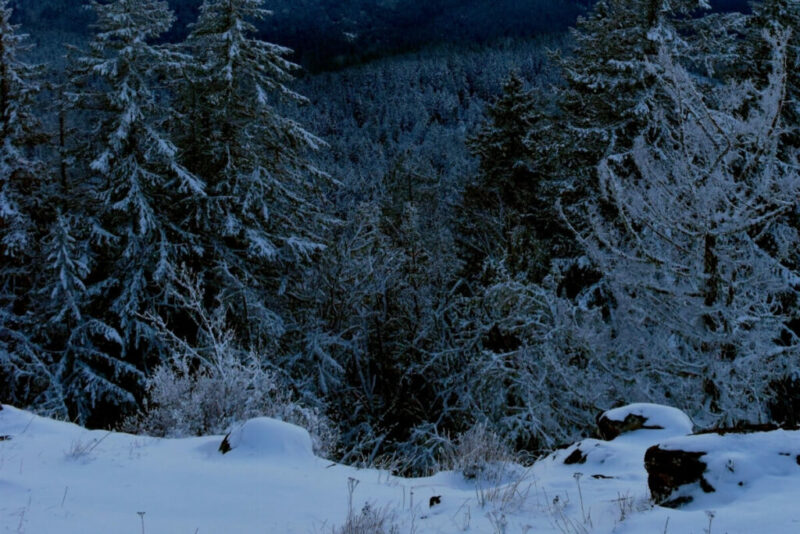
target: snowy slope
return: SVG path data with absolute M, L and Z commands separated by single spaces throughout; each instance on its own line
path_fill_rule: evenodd
M 218 451 L 222 436 L 172 440 L 86 430 L 75 425 L 49 420 L 6 406 L 0 413 L 0 436 L 11 436 L 0 442 L 0 533 L 64 534 L 123 533 L 325 533 L 344 523 L 349 510 L 348 486 L 353 487 L 352 508 L 357 514 L 368 501 L 374 510 L 391 512 L 399 533 L 610 533 L 702 533 L 709 532 L 735 534 L 800 532 L 800 466 L 796 477 L 767 466 L 742 493 L 701 499 L 681 511 L 651 506 L 642 457 L 651 444 L 674 439 L 686 430 L 681 420 L 660 430 L 637 430 L 609 442 L 588 440 L 552 455 L 528 469 L 510 465 L 500 486 L 478 486 L 455 472 L 422 479 L 395 478 L 382 471 L 354 469 L 314 457 L 306 431 L 269 418 L 252 420 L 230 436 L 232 451 L 222 456 Z M 585 452 L 585 463 L 566 465 L 562 461 L 578 447 Z M 715 446 L 741 451 L 726 437 L 707 438 Z M 431 496 L 441 496 L 441 504 L 429 507 Z

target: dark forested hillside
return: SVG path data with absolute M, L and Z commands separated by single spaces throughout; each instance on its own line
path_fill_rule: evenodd
M 310 70 L 332 68 L 439 43 L 480 43 L 506 37 L 525 38 L 544 33 L 564 32 L 595 0 L 273 0 L 264 4 L 273 14 L 259 24 L 262 37 L 295 50 L 294 60 Z M 76 0 L 15 0 L 10 3 L 15 10 L 17 19 L 32 29 L 70 31 L 86 33 L 92 17 Z M 176 14 L 178 22 L 163 37 L 175 41 L 185 37 L 189 24 L 196 19 L 201 0 L 168 0 Z M 711 3 L 718 9 L 738 9 L 746 6 L 746 0 L 716 0 Z
M 422 2 L 415 0 L 271 0 L 264 5 L 273 14 L 258 25 L 264 38 L 296 50 L 294 60 L 312 70 L 335 67 L 438 43 L 476 43 L 503 37 L 528 37 L 544 32 L 560 32 L 565 30 L 585 8 L 589 0 L 571 0 L 555 2 L 550 0 L 435 0 Z M 11 3 L 15 10 L 17 19 L 31 29 L 71 31 L 85 34 L 93 17 L 74 0 L 16 0 Z M 170 0 L 169 4 L 177 15 L 177 23 L 164 37 L 169 40 L 179 40 L 186 36 L 189 26 L 197 17 L 201 0 Z

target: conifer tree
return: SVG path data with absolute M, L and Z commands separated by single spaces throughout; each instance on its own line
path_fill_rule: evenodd
M 163 89 L 155 85 L 156 75 L 168 75 L 185 57 L 164 46 L 150 43 L 169 28 L 174 18 L 163 0 L 115 0 L 90 4 L 98 19 L 88 53 L 78 57 L 71 77 L 70 101 L 93 125 L 83 146 L 77 152 L 87 165 L 87 194 L 92 260 L 86 280 L 89 297 L 77 317 L 94 316 L 78 334 L 70 336 L 66 360 L 74 361 L 64 371 L 77 376 L 64 379 L 75 384 L 74 393 L 80 394 L 78 416 L 83 418 L 98 401 L 109 401 L 115 409 L 133 404 L 139 368 L 145 369 L 149 357 L 163 358 L 161 343 L 148 318 L 169 309 L 175 273 L 197 239 L 185 230 L 183 209 L 203 193 L 204 185 L 179 163 L 177 149 L 163 130 Z M 56 228 L 52 258 L 61 262 L 60 273 L 67 264 L 63 253 L 70 238 Z
M 763 0 L 753 3 L 753 16 L 749 18 L 742 44 L 739 49 L 740 66 L 739 79 L 755 78 L 755 82 L 760 88 L 770 83 L 770 48 L 764 36 L 776 36 L 786 31 L 790 32 L 785 59 L 786 67 L 785 95 L 782 102 L 781 113 L 784 129 L 780 136 L 777 165 L 796 169 L 800 168 L 800 155 L 796 149 L 800 144 L 800 3 L 793 0 Z M 798 392 L 797 369 L 788 369 L 787 373 L 772 378 L 770 386 L 772 394 L 770 415 L 779 421 L 790 424 L 798 422 L 796 412 L 786 408 L 797 404 Z M 784 295 L 779 306 L 787 316 L 786 328 L 795 336 L 800 334 L 800 300 L 797 295 Z M 782 215 L 784 222 L 796 231 L 800 231 L 800 205 Z M 773 251 L 782 240 L 780 234 L 773 233 L 762 239 L 761 246 L 768 251 Z M 784 262 L 796 271 L 800 271 L 800 250 L 795 246 L 792 254 Z M 744 101 L 744 108 L 754 105 L 752 101 Z
M 322 143 L 293 120 L 279 115 L 274 106 L 277 98 L 300 104 L 306 100 L 287 86 L 295 66 L 285 58 L 290 50 L 255 38 L 254 22 L 268 15 L 261 0 L 205 0 L 186 43 L 194 58 L 194 66 L 181 96 L 182 130 L 181 148 L 185 151 L 189 168 L 207 183 L 207 197 L 192 209 L 191 226 L 201 240 L 191 268 L 202 274 L 209 299 L 217 299 L 230 311 L 239 332 L 247 335 L 246 344 L 278 339 L 286 328 L 287 315 L 281 311 L 282 301 L 299 264 L 321 249 L 319 198 L 315 197 L 322 175 L 305 160 L 306 151 L 316 149 Z
M 104 321 L 104 317 L 91 307 L 92 295 L 87 290 L 86 284 L 92 263 L 86 234 L 87 228 L 78 220 L 79 206 L 65 204 L 75 215 L 62 213 L 60 207 L 43 244 L 44 271 L 40 277 L 36 294 L 38 319 L 36 328 L 37 338 L 48 355 L 48 384 L 33 401 L 38 412 L 51 416 L 77 420 L 84 424 L 92 418 L 99 404 L 106 403 L 111 405 L 111 412 L 133 405 L 135 398 L 130 387 L 123 386 L 125 380 L 142 378 L 137 368 L 117 357 L 124 349 L 124 344 L 116 329 Z
M 9 274 L 5 260 L 24 256 L 29 248 L 34 245 L 35 233 L 31 209 L 35 201 L 36 185 L 42 182 L 43 165 L 33 157 L 32 149 L 42 141 L 40 124 L 33 109 L 33 100 L 40 89 L 38 79 L 41 70 L 24 63 L 20 56 L 28 48 L 24 42 L 27 36 L 17 32 L 18 28 L 10 23 L 12 12 L 8 5 L 8 0 L 4 0 L 0 5 L 0 122 L 0 202 L 0 219 L 2 223 L 0 251 L 4 259 L 4 272 Z
M 23 402 L 41 386 L 37 383 L 45 373 L 46 365 L 31 335 L 31 298 L 30 291 L 33 286 L 38 245 L 40 221 L 39 207 L 46 182 L 46 167 L 36 158 L 34 150 L 44 139 L 34 106 L 34 100 L 40 89 L 39 80 L 42 69 L 26 64 L 21 57 L 28 47 L 25 42 L 26 35 L 18 33 L 18 27 L 10 23 L 12 11 L 7 0 L 1 0 L 0 5 L 0 373 L 0 386 L 5 388 L 4 397 Z
M 654 89 L 657 80 L 645 65 L 657 55 L 661 41 L 668 41 L 692 62 L 695 48 L 689 38 L 697 38 L 699 19 L 690 16 L 694 11 L 710 7 L 704 0 L 599 0 L 586 18 L 581 18 L 572 33 L 573 49 L 568 53 L 554 57 L 562 71 L 562 84 L 558 89 L 556 109 L 529 138 L 530 146 L 537 148 L 536 158 L 548 178 L 550 204 L 555 204 L 573 223 L 580 218 L 586 202 L 598 194 L 599 180 L 596 170 L 598 162 L 608 154 L 629 149 L 634 139 L 651 127 L 651 100 L 659 94 Z M 580 258 L 570 260 L 565 258 L 580 256 L 582 252 L 573 240 L 561 238 L 550 245 L 558 248 L 551 255 L 566 260 L 559 262 L 560 291 L 575 296 L 595 287 L 602 274 Z M 606 215 L 613 217 L 613 209 L 607 205 Z M 551 230 L 559 231 L 557 224 Z
M 645 64 L 657 55 L 662 42 L 669 41 L 672 47 L 691 60 L 697 47 L 692 39 L 698 35 L 704 19 L 690 16 L 696 11 L 710 8 L 707 0 L 600 0 L 587 18 L 582 18 L 573 32 L 574 52 L 559 58 L 565 84 L 558 104 L 562 114 L 559 118 L 565 127 L 555 130 L 554 138 L 549 140 L 549 154 L 560 163 L 555 167 L 561 180 L 565 207 L 580 206 L 587 197 L 597 193 L 596 165 L 606 155 L 629 148 L 636 136 L 647 130 L 652 115 L 649 101 L 657 94 L 654 90 L 657 80 Z M 714 54 L 707 51 L 706 61 Z
M 566 253 L 560 245 L 567 241 L 564 230 L 559 224 L 555 207 L 556 193 L 550 178 L 554 171 L 548 167 L 550 160 L 545 148 L 555 129 L 555 122 L 551 116 L 551 104 L 539 93 L 527 91 L 518 75 L 512 74 L 503 86 L 503 94 L 488 108 L 486 121 L 476 135 L 468 140 L 469 149 L 479 162 L 479 171 L 475 179 L 465 188 L 461 224 L 462 253 L 465 257 L 465 275 L 470 276 L 481 270 L 483 260 L 492 257 L 496 260 L 505 255 L 508 266 L 533 280 L 539 280 L 549 271 L 549 260 L 553 255 Z
M 503 93 L 487 111 L 487 121 L 476 135 L 468 142 L 472 151 L 479 159 L 481 188 L 495 190 L 500 197 L 498 201 L 510 206 L 517 207 L 526 202 L 514 194 L 514 190 L 530 188 L 528 182 L 534 180 L 531 176 L 529 150 L 525 142 L 525 138 L 532 125 L 536 104 L 531 94 L 525 90 L 522 80 L 513 72 L 503 86 Z

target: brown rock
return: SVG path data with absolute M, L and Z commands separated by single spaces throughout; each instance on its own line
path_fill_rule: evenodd
M 655 445 L 647 450 L 645 457 L 645 467 L 648 473 L 648 484 L 654 502 L 659 505 L 674 508 L 691 501 L 691 497 L 674 495 L 681 486 L 698 483 L 704 492 L 709 493 L 716 491 L 703 476 L 708 465 L 699 459 L 704 456 L 706 452 L 691 452 L 680 450 L 661 449 L 659 445 Z
M 565 465 L 584 464 L 587 459 L 587 454 L 577 448 L 565 458 L 564 463 Z
M 623 421 L 610 419 L 605 412 L 598 416 L 597 421 L 598 432 L 602 440 L 609 441 L 624 433 L 642 429 L 663 429 L 663 426 L 653 425 L 647 425 L 648 419 L 642 415 L 634 414 L 628 414 Z

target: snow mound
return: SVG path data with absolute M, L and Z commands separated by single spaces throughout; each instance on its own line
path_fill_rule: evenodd
M 307 431 L 300 427 L 271 418 L 263 417 L 248 420 L 234 429 L 226 436 L 220 449 L 224 454 L 275 457 L 307 460 L 310 461 L 314 459 L 311 437 Z
M 68 436 L 70 440 L 86 434 L 86 430 L 74 424 L 45 418 L 9 405 L 4 405 L 0 415 L 0 435 L 6 436 L 8 441 L 21 435 L 29 433 L 39 435 Z
M 550 456 L 550 463 L 572 473 L 581 473 L 599 480 L 614 478 L 626 477 L 633 473 L 641 471 L 645 451 L 658 441 L 643 439 L 641 434 L 637 433 L 630 436 L 637 436 L 637 439 L 631 439 L 627 436 L 612 442 L 594 439 L 586 439 L 557 452 Z
M 661 405 L 645 403 L 635 403 L 604 412 L 598 419 L 598 425 L 601 436 L 609 441 L 624 433 L 639 430 L 657 430 L 662 438 L 672 436 L 685 436 L 692 433 L 694 425 L 689 417 L 679 409 Z

